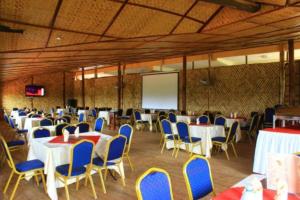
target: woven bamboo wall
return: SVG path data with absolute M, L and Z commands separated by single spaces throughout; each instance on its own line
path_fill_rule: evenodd
M 4 83 L 1 88 L 2 92 L 2 107 L 9 111 L 14 107 L 18 107 L 21 108 L 25 106 L 31 108 L 31 101 L 34 108 L 40 109 L 44 109 L 49 112 L 50 107 L 63 106 L 63 73 L 53 73 L 51 74 L 35 76 L 33 78 L 33 84 L 45 86 L 46 95 L 43 97 L 39 97 L 31 98 L 25 97 L 25 85 L 31 84 L 32 79 L 30 78 L 16 80 Z M 66 73 L 66 100 L 73 97 L 73 73 Z

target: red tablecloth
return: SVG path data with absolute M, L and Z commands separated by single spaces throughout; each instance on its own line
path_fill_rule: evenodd
M 240 200 L 244 188 L 240 187 L 236 187 L 238 188 L 231 188 L 219 194 L 215 197 L 214 196 L 213 200 Z M 270 190 L 264 189 L 263 194 L 263 199 L 266 200 L 274 200 L 274 196 L 276 195 L 276 192 L 272 190 Z M 290 200 L 300 200 L 294 195 L 289 195 L 288 198 Z
M 300 134 L 300 130 L 298 129 L 287 128 L 283 128 L 277 127 L 279 128 L 267 128 L 262 130 L 272 132 L 277 133 L 275 132 L 279 133 L 283 133 L 294 134 Z
M 74 144 L 81 140 L 86 139 L 91 141 L 95 144 L 97 143 L 100 137 L 101 136 L 80 136 L 77 138 L 74 136 L 70 136 L 68 142 L 64 142 L 64 140 L 63 136 L 56 136 L 56 137 L 49 141 L 49 143 L 53 143 L 70 144 Z

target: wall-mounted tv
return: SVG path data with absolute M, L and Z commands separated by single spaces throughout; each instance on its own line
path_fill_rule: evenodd
M 43 86 L 33 85 L 26 85 L 25 88 L 25 96 L 30 97 L 40 97 L 45 95 L 45 90 Z

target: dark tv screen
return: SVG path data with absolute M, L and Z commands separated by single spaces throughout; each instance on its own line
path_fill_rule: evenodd
M 40 97 L 45 95 L 45 90 L 43 86 L 31 85 L 26 85 L 25 88 L 25 95 L 28 97 Z

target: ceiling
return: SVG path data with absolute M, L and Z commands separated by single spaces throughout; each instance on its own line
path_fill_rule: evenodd
M 115 65 L 119 63 L 131 63 L 169 58 L 185 55 L 193 55 L 277 44 L 285 42 L 289 39 L 300 40 L 300 0 L 257 0 L 255 5 L 261 5 L 258 12 L 249 12 L 223 5 L 208 3 L 214 0 L 95 0 L 0 0 L 0 24 L 15 29 L 24 29 L 24 34 L 0 32 L 0 77 L 2 81 L 10 80 L 39 73 L 48 73 L 56 71 L 70 70 L 74 68 L 97 65 Z M 255 1 L 248 0 L 252 5 Z M 229 0 L 225 0 L 221 2 L 230 2 Z

